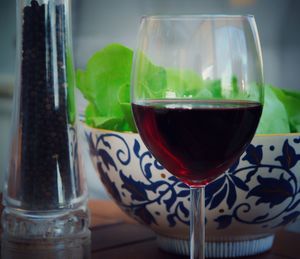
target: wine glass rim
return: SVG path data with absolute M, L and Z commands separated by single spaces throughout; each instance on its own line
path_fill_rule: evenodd
M 228 14 L 173 14 L 171 15 L 144 15 L 140 18 L 143 20 L 188 20 L 203 19 L 207 20 L 216 19 L 243 19 L 254 18 L 254 15 L 250 14 L 236 14 L 232 15 Z

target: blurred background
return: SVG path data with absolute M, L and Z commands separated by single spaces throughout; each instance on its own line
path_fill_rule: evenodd
M 265 81 L 267 83 L 286 88 L 300 89 L 298 76 L 300 65 L 300 0 L 183 0 L 72 0 L 73 22 L 73 40 L 75 63 L 76 68 L 84 68 L 87 61 L 94 52 L 113 42 L 118 42 L 134 49 L 140 16 L 144 14 L 234 14 L 251 14 L 255 16 L 260 37 L 263 53 Z M 1 33 L 0 40 L 0 148 L 0 178 L 1 180 L 7 167 L 10 125 L 12 106 L 12 95 L 14 86 L 16 31 L 16 11 L 15 0 L 0 0 L 0 29 Z M 99 190 L 100 182 L 85 155 L 85 169 L 88 174 L 88 184 L 91 197 L 107 198 L 103 189 Z

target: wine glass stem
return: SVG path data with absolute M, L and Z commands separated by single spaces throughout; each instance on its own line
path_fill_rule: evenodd
M 205 259 L 205 190 L 204 186 L 197 188 L 191 187 L 190 190 L 191 203 L 190 216 L 190 259 Z

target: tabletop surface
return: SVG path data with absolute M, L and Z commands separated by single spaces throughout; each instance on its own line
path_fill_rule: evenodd
M 135 222 L 127 216 L 113 203 L 110 201 L 93 200 L 88 203 L 91 209 L 92 219 L 91 229 L 92 235 L 92 242 L 91 249 L 92 253 L 91 258 L 94 259 L 98 258 L 105 259 L 105 258 L 114 259 L 126 258 L 135 259 L 142 258 L 147 259 L 153 258 L 158 259 L 163 258 L 167 259 L 171 258 L 178 259 L 188 257 L 171 254 L 161 251 L 158 247 L 155 234 L 147 228 Z M 300 259 L 300 234 L 283 230 L 277 234 L 272 249 L 265 253 L 256 256 L 244 257 L 248 259 L 277 259 L 281 258 L 292 259 Z
M 117 223 L 112 225 L 96 227 L 92 227 L 92 259 L 100 258 L 103 259 L 107 258 L 112 259 L 128 258 L 135 259 L 142 258 L 146 259 L 154 258 L 158 259 L 163 258 L 167 259 L 171 258 L 178 259 L 188 257 L 167 253 L 159 249 L 156 242 L 156 238 L 153 232 L 142 226 L 137 224 Z M 245 257 L 248 259 L 277 259 L 282 258 L 293 259 L 300 258 L 295 248 L 300 245 L 300 235 L 292 232 L 283 231 L 279 233 L 276 238 L 272 250 L 257 256 Z
M 27 245 L 18 245 L 11 247 L 7 247 L 5 240 L 2 240 L 2 255 L 3 259 L 26 259 L 24 258 L 37 259 L 43 258 L 50 259 L 112 259 L 158 259 L 162 258 L 167 259 L 185 259 L 186 257 L 165 252 L 159 249 L 157 243 L 155 234 L 148 228 L 137 223 L 118 208 L 112 201 L 104 200 L 90 200 L 89 205 L 91 216 L 91 222 L 90 226 L 91 234 L 91 245 L 89 245 L 89 238 L 85 245 L 73 246 L 71 249 L 45 250 L 45 246 L 42 242 L 37 244 L 42 244 L 43 249 L 39 249 L 39 246 L 33 246 L 36 248 L 31 248 Z M 271 250 L 262 254 L 250 257 L 245 257 L 245 259 L 300 259 L 300 233 L 283 230 L 277 233 L 273 246 Z

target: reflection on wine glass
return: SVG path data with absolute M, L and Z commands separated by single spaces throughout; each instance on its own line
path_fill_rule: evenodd
M 204 187 L 231 166 L 242 153 L 250 142 L 254 135 L 261 115 L 263 102 L 263 83 L 261 51 L 254 16 L 196 15 L 191 16 L 148 16 L 142 17 L 134 59 L 132 74 L 132 108 L 136 124 L 140 135 L 146 145 L 160 163 L 173 174 L 190 187 L 191 202 L 190 217 L 190 258 L 205 258 L 205 218 Z

